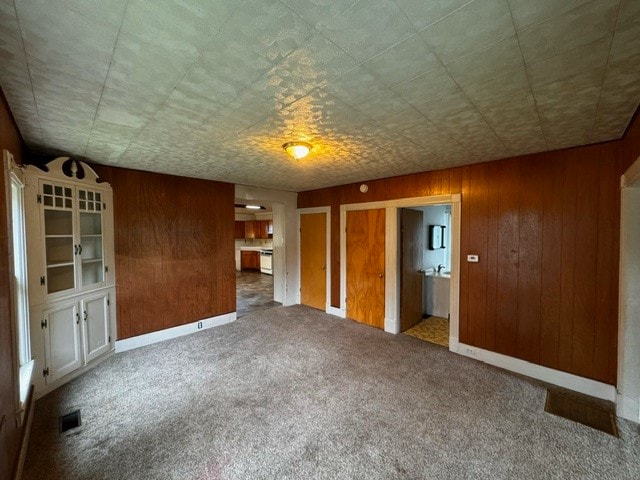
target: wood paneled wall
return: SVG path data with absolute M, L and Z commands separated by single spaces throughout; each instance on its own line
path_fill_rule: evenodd
M 234 184 L 172 176 L 118 168 L 94 166 L 103 181 L 110 182 L 114 192 L 114 209 L 118 338 L 122 339 L 189 323 L 205 318 L 235 311 L 234 220 Z
M 15 327 L 12 322 L 12 303 L 10 290 L 11 274 L 11 227 L 7 221 L 7 181 L 3 166 L 0 170 L 0 418 L 5 417 L 6 424 L 4 428 L 6 437 L 0 444 L 0 458 L 5 458 L 7 462 L 0 462 L 0 479 L 11 478 L 17 459 L 18 451 L 22 435 L 22 429 L 17 428 L 15 420 L 16 398 L 19 389 L 17 373 L 18 366 L 15 359 L 13 338 L 15 334 Z M 22 155 L 23 143 L 3 93 L 0 89 L 0 153 L 5 149 L 9 150 L 14 156 L 18 163 L 22 163 Z
M 619 214 L 620 204 L 619 177 L 633 161 L 633 152 L 640 150 L 640 127 L 636 120 L 624 140 L 461 167 L 366 182 L 370 189 L 363 195 L 359 190 L 360 183 L 299 193 L 299 208 L 332 206 L 332 274 L 331 291 L 332 305 L 339 306 L 339 205 L 344 204 L 454 193 L 462 193 L 461 260 L 468 254 L 478 254 L 481 262 L 474 264 L 461 261 L 460 290 L 460 340 L 465 343 L 553 368 L 611 384 L 616 382 L 617 356 Z

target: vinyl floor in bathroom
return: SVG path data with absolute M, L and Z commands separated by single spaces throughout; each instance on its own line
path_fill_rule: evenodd
M 412 336 L 421 340 L 437 344 L 445 347 L 449 347 L 449 321 L 444 318 L 431 316 L 425 319 L 413 327 L 402 333 Z

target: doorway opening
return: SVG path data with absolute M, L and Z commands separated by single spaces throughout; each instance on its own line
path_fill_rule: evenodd
M 282 304 L 274 300 L 274 251 L 273 244 L 274 232 L 273 205 L 259 202 L 248 204 L 243 200 L 235 199 L 235 255 L 236 277 L 236 316 L 240 317 L 256 311 L 265 310 Z
M 449 203 L 401 208 L 399 213 L 400 301 L 400 330 L 406 334 L 422 340 L 449 348 L 450 326 L 452 251 L 452 205 Z
M 622 176 L 621 189 L 620 255 L 619 272 L 619 319 L 618 336 L 617 415 L 640 424 L 640 301 L 637 293 L 640 289 L 640 250 L 638 241 L 640 234 L 640 157 Z

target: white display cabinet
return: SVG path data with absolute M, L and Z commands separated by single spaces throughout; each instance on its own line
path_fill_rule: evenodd
M 29 165 L 25 170 L 25 205 L 32 353 L 36 361 L 35 379 L 36 393 L 41 395 L 67 381 L 95 361 L 113 350 L 116 336 L 112 190 L 109 184 L 99 182 L 96 172 L 84 162 L 61 157 L 48 163 L 45 170 Z

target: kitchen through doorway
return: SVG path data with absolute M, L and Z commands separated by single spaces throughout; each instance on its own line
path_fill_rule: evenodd
M 273 218 L 273 206 L 259 202 L 251 203 L 236 199 L 235 206 L 235 255 L 236 277 L 236 316 L 240 317 L 261 310 L 272 308 L 282 304 L 274 301 L 273 255 L 274 255 L 273 242 L 274 225 Z

